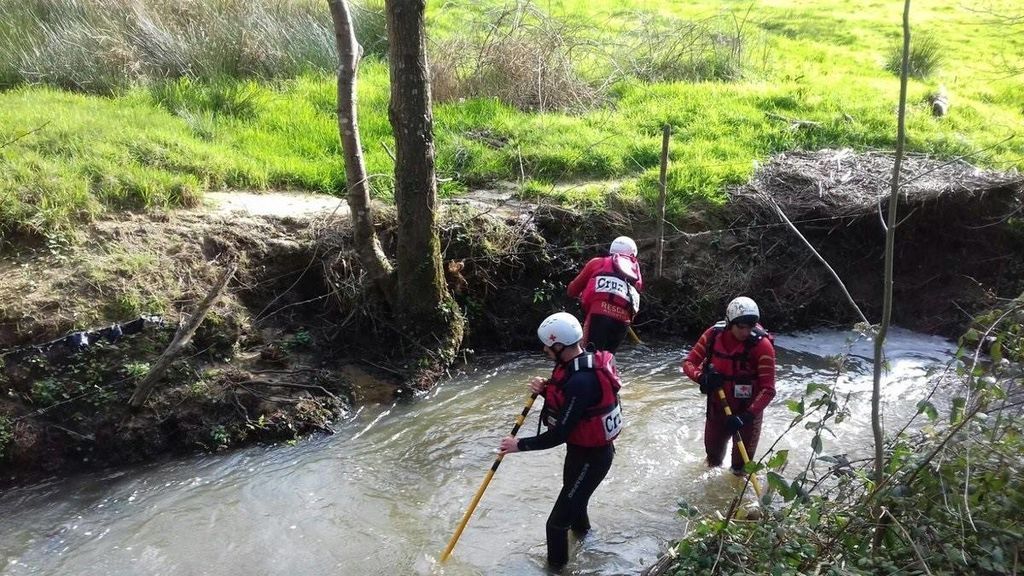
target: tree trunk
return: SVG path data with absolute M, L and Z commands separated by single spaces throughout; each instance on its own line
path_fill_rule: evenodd
M 909 69 L 910 27 L 909 20 L 910 0 L 905 0 L 903 16 L 903 40 L 897 134 L 893 174 L 891 184 L 886 227 L 882 318 L 874 340 L 873 388 L 872 395 L 872 427 L 874 439 L 874 478 L 875 486 L 880 486 L 884 479 L 884 434 L 880 404 L 882 371 L 884 360 L 884 343 L 891 320 L 893 293 L 894 244 L 897 221 L 897 211 L 900 187 L 900 174 L 904 151 L 906 104 Z M 880 507 L 875 506 L 872 513 L 878 524 L 872 539 L 872 550 L 877 552 L 882 542 L 888 521 L 883 519 Z
M 441 339 L 443 351 L 454 353 L 449 347 L 457 348 L 461 343 L 462 319 L 446 288 L 442 267 L 436 217 L 436 191 L 430 84 L 425 49 L 424 16 L 425 0 L 386 0 L 391 92 L 389 116 L 395 139 L 395 199 L 398 217 L 397 244 L 397 302 L 404 320 L 420 336 L 448 331 Z
M 374 228 L 371 209 L 370 190 L 359 136 L 357 109 L 357 69 L 362 50 L 356 41 L 350 10 L 345 0 L 328 0 L 333 22 L 339 59 L 337 78 L 337 102 L 338 126 L 345 164 L 347 187 L 347 201 L 350 208 L 355 246 L 361 264 L 371 280 L 381 288 L 390 302 L 392 292 L 390 288 L 392 267 L 382 249 Z

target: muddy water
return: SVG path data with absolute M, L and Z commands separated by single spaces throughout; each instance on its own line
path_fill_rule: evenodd
M 336 436 L 303 441 L 296 445 L 252 449 L 17 489 L 0 496 L 0 573 L 7 575 L 376 575 L 440 573 L 434 562 L 489 466 L 498 440 L 509 430 L 526 397 L 524 381 L 549 367 L 537 354 L 488 358 L 420 399 L 394 405 L 364 407 L 340 424 Z M 622 395 L 627 422 L 610 475 L 593 498 L 590 516 L 596 530 L 578 548 L 569 568 L 573 574 L 634 574 L 664 551 L 664 540 L 680 534 L 685 525 L 676 513 L 681 498 L 706 511 L 724 507 L 737 487 L 728 474 L 704 469 L 701 437 L 705 402 L 693 385 L 681 379 L 677 366 L 686 348 L 676 343 L 624 350 L 618 359 L 626 382 Z M 544 575 L 543 525 L 559 485 L 562 447 L 542 453 L 514 454 L 505 459 L 443 574 Z M 791 420 L 783 400 L 799 397 L 809 382 L 837 382 L 824 357 L 849 349 L 848 333 L 824 331 L 779 337 L 779 394 L 766 416 L 761 446 L 769 446 Z M 928 390 L 925 373 L 946 363 L 952 347 L 944 340 L 896 330 L 887 349 L 892 369 L 884 388 L 888 427 L 900 426 Z M 824 438 L 824 453 L 870 454 L 870 342 L 853 344 L 851 369 L 836 384 L 851 396 L 852 417 L 834 428 L 839 438 Z M 779 443 L 795 457 L 808 457 L 810 433 L 799 427 Z M 536 410 L 523 430 L 532 435 L 536 427 Z

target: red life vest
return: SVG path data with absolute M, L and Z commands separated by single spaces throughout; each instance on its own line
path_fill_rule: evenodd
M 598 404 L 586 410 L 582 418 L 568 435 L 567 443 L 584 447 L 599 447 L 608 445 L 618 436 L 622 426 L 622 418 L 618 395 L 621 384 L 615 365 L 614 356 L 605 350 L 581 355 L 570 361 L 557 366 L 545 386 L 544 392 L 545 402 L 541 419 L 547 427 L 554 426 L 558 421 L 566 402 L 563 385 L 576 371 L 594 371 L 601 389 L 601 398 Z
M 760 391 L 757 385 L 757 359 L 752 356 L 752 349 L 764 338 L 768 338 L 771 343 L 775 339 L 759 324 L 755 325 L 749 337 L 744 341 L 742 350 L 731 354 L 727 353 L 718 335 L 727 329 L 727 323 L 723 321 L 715 324 L 711 332 L 704 363 L 704 371 L 711 363 L 723 379 L 723 389 L 730 407 L 734 413 L 743 412 Z M 718 404 L 719 398 L 712 395 L 711 400 Z
M 633 257 L 614 254 L 603 258 L 599 270 L 590 278 L 581 298 L 584 309 L 589 314 L 593 313 L 611 317 L 624 322 L 630 322 L 639 309 L 640 297 L 635 285 L 640 276 L 639 265 Z

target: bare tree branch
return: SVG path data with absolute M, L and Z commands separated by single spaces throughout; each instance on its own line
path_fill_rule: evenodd
M 0 150 L 32 134 L 41 130 L 52 122 L 48 120 L 41 125 L 33 129 L 23 133 L 4 143 L 0 146 Z
M 874 442 L 874 481 L 876 486 L 884 482 L 884 435 L 881 412 L 881 382 L 884 359 L 884 343 L 891 320 L 893 304 L 894 247 L 900 186 L 900 173 L 902 165 L 906 135 L 906 105 L 909 70 L 909 57 L 911 36 L 909 17 L 911 0 L 905 0 L 903 15 L 903 36 L 902 59 L 896 147 L 888 210 L 885 247 L 885 261 L 883 287 L 883 306 L 881 322 L 874 339 L 873 379 L 871 411 Z M 872 550 L 877 552 L 882 544 L 886 523 L 880 521 L 872 540 Z M 881 518 L 881 514 L 875 513 L 874 517 Z
M 814 247 L 796 227 L 786 215 L 777 202 L 767 194 L 762 191 L 762 195 L 765 199 L 777 212 L 783 220 L 789 227 L 804 243 L 811 251 L 814 255 L 829 271 L 843 292 L 848 301 L 861 320 L 866 325 L 871 325 L 849 292 L 841 279 L 836 272 L 828 262 Z
M 888 509 L 883 508 L 884 513 L 899 529 L 905 540 L 909 543 L 917 558 L 921 567 L 927 576 L 931 576 L 932 574 L 927 564 L 919 547 L 906 530 L 889 511 Z
M 209 292 L 186 323 L 179 328 L 172 341 L 146 376 L 137 386 L 129 401 L 130 406 L 134 409 L 141 407 L 163 375 L 187 344 L 212 307 L 216 302 L 237 270 L 238 264 L 233 261 L 211 288 Z

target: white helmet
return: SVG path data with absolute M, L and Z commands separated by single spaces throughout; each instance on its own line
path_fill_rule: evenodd
M 566 312 L 558 312 L 547 317 L 539 326 L 537 332 L 538 337 L 543 344 L 550 347 L 557 343 L 566 346 L 574 345 L 583 338 L 583 329 L 575 316 Z
M 638 251 L 636 243 L 629 237 L 625 236 L 621 236 L 614 239 L 611 244 L 609 250 L 609 254 L 621 254 L 629 256 L 636 256 Z
M 757 305 L 751 298 L 742 296 L 734 299 L 728 304 L 726 312 L 726 319 L 729 324 L 737 323 L 741 323 L 753 325 L 759 321 L 759 310 Z

